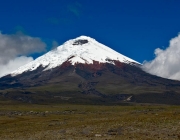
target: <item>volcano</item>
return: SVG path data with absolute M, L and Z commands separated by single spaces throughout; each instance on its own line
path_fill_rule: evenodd
M 180 82 L 166 79 L 149 74 L 145 72 L 141 69 L 141 64 L 136 61 L 121 54 L 87 36 L 81 36 L 77 38 L 69 40 L 60 46 L 31 62 L 23 66 L 9 74 L 1 78 L 0 79 L 0 94 L 2 100 L 6 99 L 32 103 L 71 103 L 94 104 L 104 104 L 145 103 L 168 104 L 180 104 Z

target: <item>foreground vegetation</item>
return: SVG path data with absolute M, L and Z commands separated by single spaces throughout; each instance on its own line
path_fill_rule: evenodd
M 0 102 L 0 139 L 3 140 L 15 139 L 16 140 L 53 140 L 64 139 L 71 140 L 75 139 L 79 140 L 81 139 L 86 140 L 108 140 L 115 139 L 119 140 L 121 139 L 126 140 L 130 139 L 139 140 L 153 140 L 157 139 L 170 140 L 176 140 L 180 139 L 180 106 L 151 105 L 143 104 L 139 105 L 127 106 L 113 106 L 91 105 L 71 105 L 67 104 L 59 105 L 48 105 L 14 104 L 7 102 Z

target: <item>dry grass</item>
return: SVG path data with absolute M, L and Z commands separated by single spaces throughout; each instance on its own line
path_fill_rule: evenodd
M 121 139 L 126 140 L 130 139 L 139 140 L 154 140 L 158 139 L 169 140 L 176 140 L 180 139 L 180 106 L 153 106 L 149 105 L 125 106 L 104 106 L 82 105 L 1 105 L 0 110 L 0 139 L 3 140 L 13 139 L 16 140 L 48 140 L 65 139 L 69 140 L 73 139 L 77 140 L 84 139 L 91 140 L 89 139 L 109 140 L 113 139 L 117 140 Z

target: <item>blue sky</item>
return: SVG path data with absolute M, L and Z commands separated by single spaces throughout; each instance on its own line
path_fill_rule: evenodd
M 180 7 L 179 9 L 180 1 L 176 0 L 125 0 L 108 0 L 104 1 L 98 0 L 48 0 L 44 1 L 40 0 L 7 0 L 0 4 L 0 19 L 1 17 L 0 29 L 3 33 L 10 34 L 19 30 L 31 36 L 39 37 L 48 43 L 53 40 L 56 40 L 60 45 L 65 41 L 78 36 L 83 35 L 91 36 L 102 43 L 107 45 L 119 52 L 132 58 L 140 62 L 153 59 L 154 55 L 153 53 L 155 48 L 160 47 L 167 47 L 170 39 L 176 36 L 180 30 Z
M 33 52 L 24 54 L 19 53 L 18 55 L 26 55 L 36 57 L 48 51 L 53 47 L 52 42 L 56 45 L 58 43 L 59 45 L 70 39 L 83 35 L 89 36 L 119 52 L 141 63 L 145 60 L 151 60 L 155 58 L 154 52 L 156 48 L 166 49 L 169 45 L 169 41 L 173 38 L 177 36 L 180 30 L 180 17 L 179 19 L 180 11 L 180 0 L 103 0 L 44 0 L 46 1 L 38 0 L 7 0 L 0 4 L 0 29 L 2 34 L 11 35 L 17 32 L 21 32 L 25 35 L 39 38 L 46 43 L 44 51 L 41 47 L 41 51 Z

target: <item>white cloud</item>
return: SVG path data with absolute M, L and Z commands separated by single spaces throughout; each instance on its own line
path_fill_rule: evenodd
M 23 34 L 15 34 L 9 35 L 0 33 L 0 63 L 6 63 L 10 60 L 15 58 L 16 56 L 23 55 L 27 55 L 31 54 L 35 52 L 42 52 L 46 50 L 46 44 L 43 42 L 42 42 L 40 38 L 28 36 Z
M 46 50 L 46 45 L 40 38 L 28 36 L 21 33 L 12 34 L 10 35 L 6 34 L 2 34 L 0 31 L 0 77 L 7 73 L 11 72 L 21 66 L 33 60 L 33 58 L 31 57 L 26 57 L 26 55 L 29 55 L 35 53 L 45 52 Z M 20 56 L 22 57 L 19 57 Z
M 17 57 L 11 60 L 6 64 L 0 64 L 0 69 L 1 67 L 0 72 L 0 77 L 4 76 L 4 75 L 8 74 L 13 71 L 17 69 L 21 66 L 26 64 L 32 61 L 34 59 L 32 57 L 20 56 L 22 57 Z
M 143 69 L 147 72 L 158 76 L 170 79 L 179 80 L 180 80 L 180 33 L 178 36 L 170 40 L 170 42 L 169 47 L 168 47 L 164 50 L 157 48 L 154 53 L 155 53 L 155 59 L 149 62 L 145 61 L 143 65 Z

